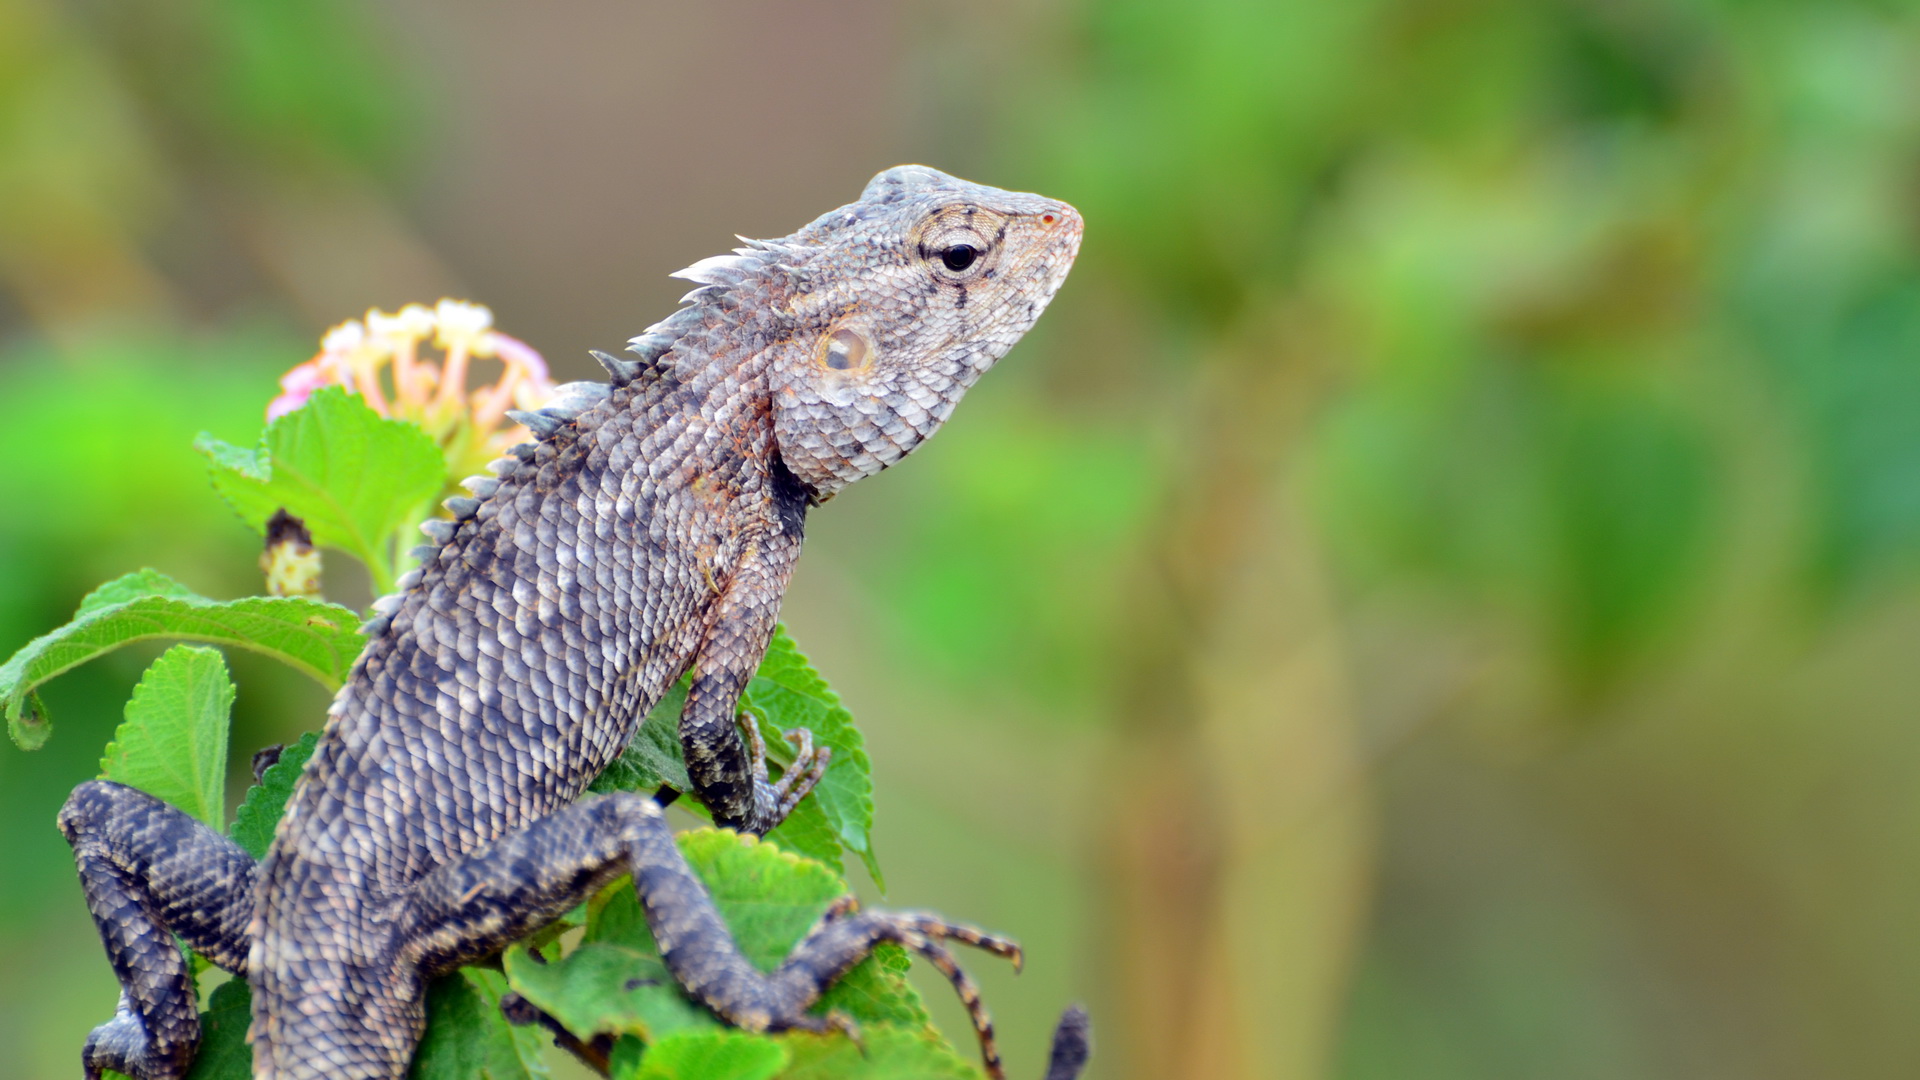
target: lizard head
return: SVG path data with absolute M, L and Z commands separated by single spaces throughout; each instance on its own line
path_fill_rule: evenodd
M 820 500 L 900 459 L 937 430 L 969 387 L 1030 329 L 1065 279 L 1080 245 L 1083 224 L 1075 208 L 1055 200 L 973 184 L 926 167 L 909 165 L 883 171 L 870 182 L 859 200 L 823 216 L 775 246 L 796 253 L 787 267 L 790 332 L 771 358 L 768 370 L 776 437 L 784 463 Z

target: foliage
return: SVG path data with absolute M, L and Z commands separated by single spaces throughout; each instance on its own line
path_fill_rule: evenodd
M 309 403 L 268 423 L 259 448 L 251 452 L 203 435 L 195 446 L 208 458 L 215 487 L 249 526 L 262 533 L 275 510 L 283 509 L 305 522 L 317 544 L 350 554 L 368 567 L 378 594 L 392 589 L 401 552 L 409 545 L 402 533 L 424 515 L 428 504 L 446 485 L 445 463 L 437 443 L 415 424 L 381 417 L 361 399 L 335 386 L 314 392 Z
M 547 1074 L 540 1055 L 546 1039 L 537 1028 L 511 1026 L 504 1021 L 500 1006 L 508 990 L 505 977 L 495 971 L 471 968 L 435 980 L 428 992 L 428 1026 L 414 1060 L 412 1075 L 417 1080 L 542 1080 Z
M 142 790 L 185 810 L 215 830 L 224 828 L 224 783 L 228 744 L 228 722 L 235 691 L 218 650 L 179 644 L 168 651 L 147 670 L 127 706 L 126 717 L 101 760 L 101 776 Z
M 258 781 L 248 789 L 234 815 L 230 836 L 256 859 L 264 858 L 278 823 L 300 773 L 311 756 L 318 742 L 318 733 L 309 732 L 294 743 L 283 748 L 277 760 L 263 772 Z
M 208 998 L 207 1009 L 202 1014 L 202 1043 L 186 1080 L 221 1080 L 249 1076 L 251 1069 L 251 1051 L 246 1041 L 246 1033 L 251 1020 L 251 995 L 246 981 L 234 979 L 215 988 Z
M 909 960 L 897 946 L 884 946 L 843 978 L 816 1007 L 845 1010 L 884 1053 L 846 1058 L 844 1039 L 730 1032 L 672 981 L 641 915 L 628 878 L 593 898 L 579 941 L 560 944 L 568 919 L 507 950 L 501 969 L 470 968 L 435 981 L 428 992 L 428 1027 L 413 1068 L 416 1078 L 545 1078 L 543 1031 L 509 1024 L 500 1003 L 514 991 L 587 1040 L 598 1034 L 623 1036 L 616 1075 L 660 1080 L 753 1080 L 812 1075 L 842 1059 L 862 1062 L 850 1076 L 889 1078 L 978 1075 L 945 1046 L 904 976 Z M 848 885 L 839 876 L 844 853 L 857 854 L 879 880 L 871 844 L 872 784 L 861 735 L 833 691 L 781 627 L 742 701 L 766 735 L 773 765 L 791 766 L 796 747 L 780 733 L 804 728 L 833 753 L 827 774 L 797 812 L 763 842 L 710 828 L 681 836 L 680 845 L 750 959 L 770 971 Z M 317 541 L 364 561 L 378 582 L 391 575 L 398 538 L 446 481 L 439 447 L 409 421 L 382 418 L 358 398 L 329 387 L 269 424 L 257 451 L 244 450 L 201 436 L 216 488 L 254 529 L 281 507 L 306 520 Z M 19 746 L 37 749 L 51 730 L 37 688 L 65 671 L 133 642 L 161 637 L 259 651 L 336 689 L 364 643 L 351 610 L 317 600 L 273 597 L 212 601 L 157 571 L 143 569 L 108 582 L 85 597 L 68 624 L 31 642 L 0 668 L 0 694 Z M 182 643 L 163 654 L 143 676 L 101 763 L 102 775 L 178 805 L 216 830 L 223 827 L 229 712 L 235 692 L 219 650 Z M 689 788 L 675 727 L 687 692 L 682 682 L 646 718 L 630 745 L 593 785 L 593 791 Z M 310 732 L 283 751 L 247 791 L 233 817 L 230 835 L 256 858 L 263 857 L 319 734 Z M 244 1035 L 250 1000 L 244 980 L 219 985 L 207 1002 L 204 1048 L 191 1074 L 197 1080 L 239 1080 L 251 1073 Z
M 154 570 L 140 570 L 107 583 L 83 599 L 71 622 L 30 642 L 0 667 L 0 698 L 15 742 L 26 750 L 36 748 L 51 734 L 50 721 L 43 708 L 30 707 L 36 688 L 55 676 L 125 645 L 154 638 L 182 639 L 244 648 L 270 656 L 336 690 L 364 643 L 355 614 L 337 605 L 302 598 L 254 597 L 219 602 L 198 595 Z
M 644 1059 L 635 1064 L 624 1060 L 617 1064 L 614 1073 L 616 1080 L 771 1080 L 788 1065 L 792 1055 L 785 1047 L 737 1031 L 708 1030 L 676 1033 L 659 1039 L 646 1050 Z

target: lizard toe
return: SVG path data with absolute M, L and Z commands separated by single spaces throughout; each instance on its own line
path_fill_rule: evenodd
M 785 733 L 790 741 L 796 741 L 800 748 L 793 763 L 786 768 L 778 782 L 770 785 L 756 785 L 756 818 L 765 824 L 762 833 L 778 826 L 823 779 L 832 756 L 830 748 L 812 746 L 811 733 L 803 729 Z

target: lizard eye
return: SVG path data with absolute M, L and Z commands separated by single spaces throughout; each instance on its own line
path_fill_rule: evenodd
M 955 244 L 941 252 L 941 259 L 947 269 L 956 273 L 965 271 L 975 262 L 979 255 L 979 250 L 969 244 Z
M 1007 223 L 1006 216 L 976 205 L 960 204 L 937 210 L 916 229 L 914 240 L 918 256 L 936 281 L 949 286 L 963 286 L 976 277 L 992 277 L 1000 240 L 1005 234 Z

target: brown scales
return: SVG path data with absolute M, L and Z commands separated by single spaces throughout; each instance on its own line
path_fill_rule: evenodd
M 774 827 L 820 778 L 828 756 L 798 731 L 799 759 L 776 786 L 768 782 L 758 731 L 745 744 L 736 725 L 738 697 L 766 650 L 810 507 L 900 459 L 940 427 L 965 391 L 1027 331 L 1067 275 L 1082 234 L 1076 211 L 1057 201 L 970 184 L 920 166 L 882 172 L 858 199 L 779 241 L 757 241 L 679 272 L 696 284 L 682 309 L 633 340 L 634 361 L 602 356 L 611 384 L 571 384 L 548 409 L 516 417 L 539 435 L 447 504 L 455 520 L 427 522 L 421 567 L 376 606 L 370 642 L 338 696 L 266 858 L 257 865 L 231 842 L 148 795 L 104 781 L 81 785 L 59 816 L 124 996 L 115 1017 L 93 1031 L 82 1054 L 88 1077 L 112 1067 L 141 1080 L 178 1080 L 200 1038 L 192 984 L 172 934 L 252 985 L 255 1076 L 272 1080 L 403 1078 L 423 1028 L 425 980 L 490 955 L 559 916 L 609 880 L 629 872 L 667 966 L 688 991 L 728 1021 L 756 1030 L 852 1030 L 846 1018 L 806 1012 L 826 987 L 882 940 L 914 949 L 950 978 L 975 1021 L 990 1074 L 1002 1076 L 985 1007 L 942 941 L 952 939 L 1018 960 L 1017 945 L 931 915 L 834 907 L 772 974 L 747 963 L 679 853 L 655 801 L 629 792 L 575 801 L 682 673 L 693 675 L 679 730 L 692 787 L 718 823 L 759 835 Z M 1068 1080 L 1085 1060 L 1085 1016 L 1071 1012 L 1061 1026 L 1049 1080 Z

